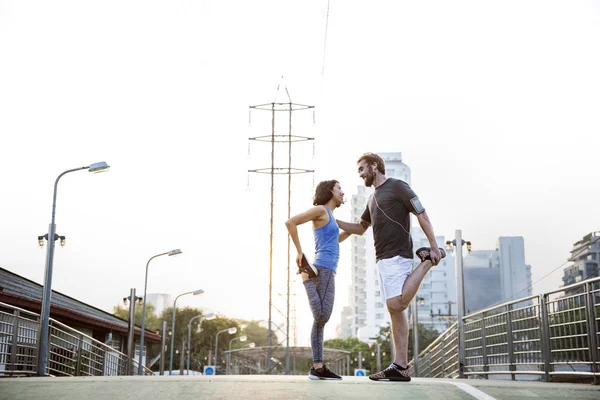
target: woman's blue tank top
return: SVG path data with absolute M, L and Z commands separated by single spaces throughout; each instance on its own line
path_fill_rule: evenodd
M 337 264 L 339 260 L 339 245 L 338 241 L 339 233 L 339 228 L 331 211 L 328 207 L 324 207 L 327 211 L 329 215 L 329 222 L 324 226 L 313 230 L 315 241 L 315 256 L 314 265 L 329 269 L 335 272 L 337 268 Z

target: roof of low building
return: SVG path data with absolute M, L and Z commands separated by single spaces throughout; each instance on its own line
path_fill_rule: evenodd
M 129 322 L 112 314 L 59 292 L 53 290 L 51 297 L 51 317 L 64 317 L 83 322 L 89 325 L 110 329 L 120 332 L 127 333 Z M 43 291 L 43 286 L 35 282 L 6 269 L 0 267 L 0 301 L 20 307 L 40 312 L 41 307 Z M 153 342 L 160 341 L 160 336 L 153 332 L 145 330 L 144 338 Z M 138 336 L 142 329 L 136 325 L 135 332 Z

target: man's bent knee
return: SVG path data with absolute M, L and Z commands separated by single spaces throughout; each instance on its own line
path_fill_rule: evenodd
M 410 302 L 407 302 L 403 301 L 402 295 L 401 295 L 386 300 L 386 305 L 388 310 L 391 314 L 396 313 L 402 312 L 403 311 L 408 307 Z

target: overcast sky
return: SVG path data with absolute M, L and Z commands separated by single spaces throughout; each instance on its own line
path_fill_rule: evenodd
M 67 236 L 67 246 L 56 250 L 52 288 L 110 312 L 133 287 L 142 293 L 146 263 L 153 255 L 181 247 L 182 257 L 154 259 L 149 266 L 148 292 L 179 294 L 201 288 L 207 292 L 200 297 L 182 296 L 177 305 L 199 307 L 235 318 L 269 319 L 270 176 L 247 173 L 248 169 L 271 167 L 269 144 L 251 143 L 248 138 L 272 133 L 269 112 L 249 111 L 249 106 L 280 99 L 286 86 L 293 102 L 315 106 L 314 121 L 312 111 L 293 112 L 293 134 L 316 138 L 313 143 L 294 144 L 293 167 L 316 170 L 314 174 L 292 178 L 291 214 L 310 208 L 314 181 L 338 179 L 348 199 L 362 183 L 357 177 L 355 159 L 364 151 L 401 152 L 412 173 L 412 185 L 427 209 L 437 234 L 453 239 L 456 228 L 479 250 L 493 249 L 499 236 L 524 236 L 526 261 L 532 268 L 535 293 L 557 288 L 572 244 L 591 231 L 600 230 L 598 162 L 600 118 L 600 3 L 596 1 L 439 1 L 417 2 L 381 1 L 12 1 L 0 0 L 0 266 L 42 284 L 46 249 L 38 249 L 36 236 L 46 233 L 50 222 L 54 180 L 65 170 L 104 160 L 112 167 L 108 173 L 93 175 L 83 171 L 65 175 L 59 182 L 56 213 L 57 233 Z M 286 256 L 287 176 L 276 177 L 276 204 L 274 214 L 274 302 L 284 311 Z M 342 243 L 342 259 L 338 270 L 336 305 L 327 332 L 331 338 L 348 295 L 350 243 Z M 302 283 L 294 281 L 299 345 L 309 345 L 310 315 Z M 313 250 L 310 226 L 300 227 L 305 249 Z M 277 162 L 287 166 L 287 147 L 277 146 Z M 348 203 L 335 211 L 338 218 L 349 219 Z M 276 127 L 287 134 L 287 121 L 283 118 Z

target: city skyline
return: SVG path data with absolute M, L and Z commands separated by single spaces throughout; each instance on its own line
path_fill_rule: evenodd
M 56 248 L 52 289 L 108 311 L 134 288 L 143 293 L 145 263 L 154 255 L 180 247 L 182 256 L 157 258 L 149 266 L 148 293 L 178 294 L 204 288 L 203 296 L 183 296 L 177 306 L 191 306 L 237 318 L 267 320 L 268 306 L 269 212 L 268 177 L 247 177 L 251 165 L 270 162 L 259 153 L 248 154 L 248 137 L 270 132 L 254 112 L 249 128 L 249 105 L 271 102 L 282 75 L 293 102 L 315 105 L 314 123 L 294 122 L 295 133 L 315 136 L 315 154 L 294 161 L 315 170 L 314 180 L 338 179 L 348 198 L 362 183 L 356 172 L 356 158 L 365 151 L 401 152 L 412 173 L 412 184 L 432 219 L 435 235 L 452 238 L 457 228 L 476 250 L 493 248 L 499 236 L 523 236 L 527 264 L 532 266 L 533 293 L 558 288 L 574 242 L 600 227 L 595 203 L 600 194 L 596 157 L 600 143 L 599 128 L 600 57 L 595 50 L 600 32 L 600 3 L 529 2 L 490 4 L 470 1 L 406 4 L 384 1 L 369 5 L 362 2 L 311 2 L 243 1 L 82 3 L 76 1 L 0 2 L 0 129 L 2 140 L 0 195 L 0 266 L 42 284 L 46 249 L 38 248 L 37 237 L 49 231 L 54 180 L 65 170 L 105 160 L 112 168 L 104 174 L 72 173 L 60 179 L 56 213 L 57 233 L 66 236 L 66 246 Z M 349 284 L 349 246 L 342 242 L 336 305 L 329 326 L 336 328 Z M 292 191 L 292 214 L 312 206 L 312 178 L 297 178 Z M 307 343 L 311 315 L 300 282 L 294 287 L 301 343 Z M 285 216 L 277 215 L 275 245 L 285 253 Z M 347 203 L 334 212 L 339 219 L 348 220 L 351 210 Z M 313 247 L 310 229 L 301 236 L 305 247 Z M 285 181 L 276 203 L 285 207 Z M 285 268 L 286 257 L 279 257 L 275 268 Z

